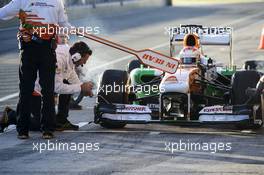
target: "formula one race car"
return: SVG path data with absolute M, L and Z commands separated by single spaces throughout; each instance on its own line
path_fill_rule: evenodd
M 181 124 L 190 124 L 197 123 L 201 124 L 210 123 L 233 123 L 240 127 L 261 127 L 264 120 L 263 110 L 264 112 L 263 83 L 264 77 L 261 78 L 261 73 L 256 71 L 237 71 L 233 65 L 232 50 L 232 32 L 231 28 L 208 28 L 196 25 L 187 25 L 174 28 L 170 43 L 171 47 L 171 56 L 176 56 L 175 52 L 176 42 L 183 42 L 184 46 L 179 55 L 182 62 L 177 72 L 173 74 L 165 73 L 159 70 L 142 65 L 138 60 L 131 61 L 128 65 L 127 71 L 117 70 L 107 70 L 101 75 L 97 97 L 97 103 L 94 109 L 95 118 L 95 122 L 106 128 L 121 128 L 128 124 L 168 123 Z M 220 67 L 215 65 L 213 60 L 203 54 L 202 47 L 205 45 L 216 45 L 229 46 L 230 50 L 230 65 L 226 67 Z

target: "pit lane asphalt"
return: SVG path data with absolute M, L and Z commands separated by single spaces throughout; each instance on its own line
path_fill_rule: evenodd
M 97 151 L 88 151 L 83 154 L 72 151 L 45 151 L 41 153 L 33 149 L 33 143 L 46 143 L 40 137 L 40 133 L 34 132 L 30 133 L 31 139 L 27 141 L 16 140 L 16 131 L 12 130 L 0 135 L 0 174 L 264 174 L 264 130 L 243 132 L 235 130 L 232 126 L 185 127 L 158 125 L 129 125 L 123 130 L 106 130 L 94 124 L 84 125 L 78 132 L 58 132 L 53 142 L 70 143 L 99 143 L 101 148 Z M 102 29 L 102 35 L 136 49 L 153 47 L 162 52 L 168 54 L 169 48 L 163 44 L 169 42 L 168 36 L 164 34 L 164 27 L 177 26 L 182 23 L 204 24 L 209 26 L 230 25 L 234 27 L 234 51 L 235 63 L 241 65 L 245 59 L 263 59 L 263 52 L 256 50 L 263 25 L 263 3 L 252 3 L 254 4 L 189 7 L 159 8 L 145 8 L 111 16 L 92 16 L 72 22 L 77 25 L 99 25 Z M 18 83 L 17 72 L 19 60 L 16 50 L 15 31 L 11 30 L 6 32 L 0 32 L 1 44 L 0 53 L 0 98 L 18 91 L 17 85 Z M 126 54 L 84 39 L 95 50 L 93 58 L 89 64 L 93 69 L 89 76 L 94 77 L 105 69 L 114 68 L 123 69 L 130 58 Z M 232 151 L 220 151 L 216 153 L 211 153 L 207 151 L 177 151 L 172 153 L 165 149 L 165 143 L 174 142 L 180 143 L 179 141 L 193 143 L 232 143 Z M 93 117 L 92 109 L 95 98 L 86 98 L 82 103 L 84 110 L 80 111 L 71 111 L 71 121 L 76 123 L 92 121 Z M 210 48 L 204 52 L 222 62 L 228 63 L 228 54 L 226 49 Z M 0 103 L 2 109 L 6 104 L 14 106 L 18 99 L 14 98 Z M 108 64 L 104 67 L 95 68 L 102 64 Z

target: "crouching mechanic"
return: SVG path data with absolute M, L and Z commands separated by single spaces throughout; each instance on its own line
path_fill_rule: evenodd
M 56 130 L 62 131 L 63 130 L 78 130 L 80 126 L 71 124 L 69 120 L 67 119 L 69 114 L 70 102 L 71 98 L 71 94 L 78 93 L 83 93 L 84 96 L 88 96 L 92 97 L 93 95 L 92 91 L 93 87 L 93 82 L 82 83 L 78 77 L 77 72 L 76 74 L 75 67 L 85 65 L 92 53 L 92 51 L 85 42 L 80 41 L 75 43 L 71 48 L 66 44 L 62 45 L 58 45 L 58 48 L 56 49 L 57 59 L 57 65 L 55 79 L 55 92 L 59 94 L 58 112 L 56 116 Z
M 68 119 L 69 109 L 69 105 L 71 97 L 71 94 L 77 93 L 81 93 L 85 96 L 93 96 L 92 90 L 93 88 L 93 82 L 82 83 L 79 79 L 75 70 L 75 67 L 81 66 L 87 62 L 89 58 L 92 54 L 92 51 L 85 42 L 77 42 L 71 47 L 67 44 L 58 44 L 56 51 L 57 61 L 57 65 L 55 79 L 55 91 L 59 96 L 58 112 L 56 116 L 56 130 L 60 131 L 67 130 L 78 130 L 80 126 L 69 123 L 71 122 Z M 38 125 L 39 127 L 39 119 L 41 104 L 41 87 L 37 80 L 35 84 L 35 90 L 32 95 L 32 99 L 35 99 L 31 107 L 32 107 L 30 122 L 30 126 L 31 130 L 39 130 Z M 17 108 L 17 112 L 7 107 L 3 113 L 0 117 L 0 130 L 2 130 L 9 125 L 13 124 L 16 125 L 17 123 L 17 116 L 19 108 Z

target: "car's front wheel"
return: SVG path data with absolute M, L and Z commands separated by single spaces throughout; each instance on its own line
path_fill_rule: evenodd
M 126 104 L 127 102 L 126 84 L 128 79 L 128 75 L 126 71 L 118 70 L 106 70 L 103 74 L 101 78 L 99 91 L 97 97 L 97 103 L 104 104 L 110 103 L 113 104 Z M 109 120 L 102 120 L 101 122 L 100 120 L 100 125 L 105 128 L 114 129 L 122 128 L 126 126 L 126 124 L 122 122 L 111 121 Z

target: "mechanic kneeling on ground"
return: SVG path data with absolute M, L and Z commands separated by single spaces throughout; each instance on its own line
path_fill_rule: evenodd
M 56 130 L 62 131 L 63 130 L 78 130 L 80 126 L 71 124 L 68 119 L 69 111 L 70 106 L 71 94 L 78 93 L 83 93 L 84 96 L 88 96 L 92 97 L 93 95 L 92 91 L 93 87 L 93 83 L 91 82 L 81 83 L 75 70 L 75 66 L 77 67 L 86 64 L 89 58 L 92 54 L 92 51 L 85 42 L 80 41 L 75 43 L 70 49 L 68 45 L 59 45 L 56 51 L 57 55 L 57 66 L 55 80 L 55 92 L 59 94 L 58 112 L 56 116 Z
M 71 98 L 71 94 L 77 93 L 81 93 L 85 96 L 93 96 L 92 90 L 93 88 L 93 83 L 91 82 L 82 83 L 79 79 L 74 67 L 78 67 L 84 65 L 92 54 L 92 51 L 86 43 L 81 41 L 76 43 L 70 48 L 66 41 L 60 41 L 64 34 L 59 34 L 58 39 L 59 39 L 58 44 L 56 51 L 57 59 L 57 65 L 55 79 L 55 93 L 59 94 L 58 112 L 56 116 L 56 131 L 71 130 L 78 130 L 80 126 L 72 124 L 67 118 L 69 114 L 70 102 Z M 35 86 L 35 91 L 40 92 L 40 87 L 37 80 Z
M 84 96 L 93 96 L 92 90 L 93 88 L 93 82 L 81 83 L 78 77 L 75 70 L 75 66 L 77 67 L 82 65 L 86 63 L 92 54 L 92 51 L 85 42 L 76 42 L 71 48 L 66 44 L 59 44 L 56 50 L 57 60 L 57 65 L 55 79 L 55 92 L 59 94 L 58 112 L 56 116 L 56 131 L 71 130 L 78 130 L 79 126 L 71 123 L 68 119 L 70 99 L 71 99 L 71 94 L 76 93 L 83 93 Z M 41 96 L 40 94 L 41 88 L 37 80 L 35 84 L 35 90 L 32 96 L 33 101 L 32 106 L 31 116 L 30 121 L 30 130 L 38 130 L 39 122 L 40 114 L 41 102 Z M 7 126 L 13 124 L 17 124 L 17 112 L 7 107 L 4 112 L 0 120 L 0 124 L 2 125 L 2 129 Z M 19 107 L 16 109 L 19 110 Z

